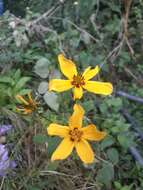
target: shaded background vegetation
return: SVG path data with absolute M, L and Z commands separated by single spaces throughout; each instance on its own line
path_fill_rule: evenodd
M 143 105 L 141 102 L 133 101 L 125 97 L 120 91 L 136 96 L 143 97 L 143 42 L 143 2 L 138 0 L 134 1 L 130 0 L 115 1 L 109 0 L 68 1 L 36 0 L 25 1 L 13 0 L 9 0 L 5 2 L 5 10 L 9 8 L 10 12 L 6 12 L 0 19 L 0 70 L 1 74 L 0 83 L 0 97 L 1 123 L 8 121 L 16 127 L 13 133 L 7 137 L 8 144 L 12 144 L 12 151 L 11 156 L 15 158 L 17 165 L 14 176 L 3 179 L 1 183 L 4 190 L 20 189 L 29 190 L 83 189 L 112 190 L 143 190 L 143 161 L 136 156 L 133 147 L 143 156 L 142 141 L 141 135 L 143 132 Z M 92 144 L 96 154 L 96 163 L 90 166 L 84 166 L 75 155 L 65 161 L 53 163 L 50 162 L 50 157 L 60 139 L 47 137 L 46 130 L 47 125 L 52 122 L 57 122 L 66 123 L 66 119 L 72 112 L 72 98 L 70 92 L 49 95 L 47 92 L 47 83 L 50 78 L 61 77 L 58 69 L 57 56 L 61 51 L 68 57 L 73 59 L 76 63 L 81 71 L 88 66 L 100 65 L 102 69 L 98 79 L 112 82 L 114 86 L 114 92 L 112 96 L 108 97 L 97 96 L 86 93 L 81 102 L 86 111 L 85 123 L 94 122 L 99 128 L 108 132 L 108 137 L 102 142 L 98 144 Z M 16 102 L 15 97 L 16 93 L 25 94 L 31 90 L 40 102 L 40 107 L 36 114 L 31 116 L 23 116 L 16 113 L 15 108 Z

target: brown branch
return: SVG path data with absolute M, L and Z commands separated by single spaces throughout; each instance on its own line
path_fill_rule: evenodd
M 124 33 L 127 37 L 128 35 L 128 24 L 129 14 L 131 6 L 132 0 L 124 0 L 125 13 L 124 16 Z
M 29 27 L 30 27 L 39 23 L 46 18 L 51 16 L 61 7 L 59 3 L 58 4 L 54 6 L 42 15 L 33 21 L 30 22 L 28 26 Z
M 129 41 L 128 36 L 129 36 L 128 29 L 128 23 L 130 10 L 131 8 L 132 0 L 124 0 L 124 4 L 125 12 L 123 16 L 124 20 L 124 35 L 126 43 L 130 51 L 132 56 L 134 56 L 134 51 Z

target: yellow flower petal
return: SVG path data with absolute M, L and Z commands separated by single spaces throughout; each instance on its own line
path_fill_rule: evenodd
M 59 54 L 58 58 L 60 66 L 62 72 L 68 79 L 72 79 L 74 75 L 77 75 L 77 71 L 76 66 L 71 60 L 65 58 L 63 54 Z
M 27 101 L 20 95 L 16 95 L 16 98 L 22 103 L 26 105 L 29 105 L 28 101 Z
M 59 92 L 65 91 L 68 90 L 73 87 L 70 80 L 64 80 L 58 79 L 54 79 L 50 81 L 49 84 L 49 91 L 53 90 Z
M 72 115 L 69 119 L 69 125 L 71 129 L 74 128 L 81 128 L 82 126 L 82 121 L 84 113 L 84 109 L 78 104 L 75 104 L 74 107 L 74 111 Z
M 51 158 L 52 161 L 57 160 L 59 160 L 67 158 L 71 153 L 74 147 L 74 142 L 73 142 L 68 138 L 64 138 L 57 148 L 54 152 Z
M 84 72 L 82 76 L 83 76 L 86 81 L 90 80 L 92 78 L 96 75 L 97 75 L 100 69 L 99 66 L 97 66 L 93 69 L 90 68 L 92 67 L 88 67 Z
M 105 82 L 90 81 L 87 81 L 83 87 L 85 89 L 96 94 L 110 95 L 113 91 L 113 87 L 111 83 Z
M 73 90 L 74 97 L 74 101 L 76 99 L 80 99 L 83 95 L 83 91 L 82 87 L 77 88 L 76 86 Z
M 91 124 L 92 125 L 89 125 L 85 127 L 84 126 L 81 130 L 83 133 L 83 138 L 89 140 L 95 141 L 99 141 L 103 139 L 106 135 L 106 132 L 98 131 L 95 125 Z
M 75 145 L 75 146 L 77 153 L 82 161 L 86 164 L 91 163 L 94 161 L 94 154 L 89 144 L 86 140 L 82 140 Z
M 51 123 L 47 129 L 48 134 L 51 135 L 56 135 L 62 137 L 67 137 L 69 132 L 69 127 L 68 126 L 64 126 L 53 123 L 52 124 Z

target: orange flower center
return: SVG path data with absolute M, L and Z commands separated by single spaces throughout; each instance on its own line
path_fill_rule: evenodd
M 79 128 L 74 128 L 74 129 L 69 131 L 69 133 L 71 141 L 76 141 L 76 142 L 80 141 L 83 134 L 83 132 L 79 130 L 77 129 Z
M 78 88 L 83 87 L 81 86 L 85 85 L 84 77 L 83 76 L 79 74 L 80 75 L 74 75 L 73 77 L 73 81 L 71 83 L 72 85 Z

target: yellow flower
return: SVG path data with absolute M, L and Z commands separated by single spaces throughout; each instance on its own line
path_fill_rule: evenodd
M 27 96 L 29 97 L 23 98 L 24 97 L 20 95 L 16 95 L 16 99 L 21 103 L 20 105 L 16 107 L 16 110 L 22 112 L 24 114 L 31 114 L 34 110 L 35 112 L 35 110 L 37 107 L 38 102 L 37 102 L 34 100 L 33 99 L 30 92 L 29 94 L 28 92 Z
M 113 87 L 111 83 L 106 82 L 90 81 L 90 79 L 94 77 L 99 71 L 100 70 L 98 66 L 92 69 L 93 68 L 89 67 L 82 73 L 84 74 L 78 74 L 76 66 L 71 60 L 65 58 L 63 54 L 60 54 L 58 57 L 59 62 L 61 71 L 68 79 L 69 80 L 55 79 L 51 80 L 49 83 L 49 88 L 50 92 L 52 90 L 59 92 L 65 91 L 70 89 L 73 88 L 74 99 L 80 99 L 83 95 L 83 89 L 92 92 L 96 94 L 108 95 L 112 93 L 113 89 Z
M 65 159 L 66 158 L 70 155 L 74 148 L 75 148 L 77 153 L 82 161 L 87 164 L 90 163 L 92 163 L 94 160 L 94 154 L 87 140 L 95 141 L 99 141 L 103 139 L 106 135 L 106 133 L 97 130 L 95 125 L 91 124 L 85 127 L 82 127 L 82 121 L 84 113 L 84 111 L 82 107 L 80 105 L 76 104 L 74 106 L 74 111 L 72 115 L 69 119 L 69 126 L 64 126 L 54 123 L 50 124 L 48 128 L 47 129 L 49 135 L 54 135 L 59 136 L 63 139 L 53 154 L 51 159 L 52 161 L 57 160 Z

